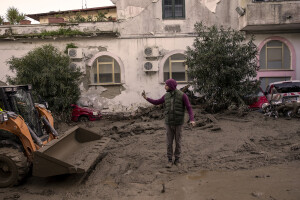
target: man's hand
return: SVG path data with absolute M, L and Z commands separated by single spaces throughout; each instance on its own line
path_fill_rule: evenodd
M 145 91 L 143 90 L 142 94 L 141 94 L 144 99 L 147 99 Z
M 194 127 L 196 125 L 195 121 L 191 121 L 188 123 Z

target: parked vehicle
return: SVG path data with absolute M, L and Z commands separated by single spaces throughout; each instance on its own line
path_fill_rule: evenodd
M 260 87 L 256 93 L 256 96 L 253 98 L 255 98 L 254 103 L 253 103 L 250 105 L 249 106 L 250 109 L 261 109 L 263 104 L 268 102 L 268 101 L 265 95 L 264 96 L 264 92 L 261 87 Z
M 271 117 L 278 118 L 279 116 L 278 108 L 282 106 L 282 102 L 278 101 L 272 101 L 272 100 L 267 102 L 263 104 L 262 105 L 262 110 L 265 115 Z
M 74 104 L 71 105 L 71 106 L 73 109 L 71 116 L 72 121 L 79 122 L 77 121 L 81 122 L 92 121 L 98 120 L 102 118 L 102 115 L 100 111 L 92 108 L 86 107 L 82 107 L 78 105 Z
M 283 81 L 271 83 L 267 86 L 265 93 L 266 96 L 269 102 L 271 100 L 276 96 L 280 95 L 280 97 L 276 97 L 283 103 L 291 102 L 295 101 L 299 101 L 300 99 L 300 80 L 295 80 L 291 81 Z
M 275 101 L 271 101 L 262 105 L 262 109 L 266 116 L 278 118 L 281 115 L 288 117 L 300 117 L 300 101 L 286 102 L 283 103 L 283 101 L 279 100 Z
M 263 109 L 266 115 L 271 116 L 277 117 L 281 114 L 288 117 L 299 116 L 300 114 L 300 81 L 296 80 L 294 81 L 285 81 L 272 83 L 267 86 L 265 94 L 267 98 L 268 102 L 268 103 L 263 104 Z

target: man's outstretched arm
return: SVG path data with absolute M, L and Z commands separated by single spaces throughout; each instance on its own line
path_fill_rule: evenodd
M 164 97 L 163 95 L 160 99 L 155 100 L 150 98 L 147 98 L 146 93 L 145 95 L 145 91 L 143 91 L 142 95 L 144 99 L 145 99 L 150 103 L 155 105 L 159 105 L 164 103 L 165 102 Z
M 163 95 L 160 99 L 155 100 L 150 98 L 146 98 L 146 100 L 150 103 L 154 105 L 159 105 L 164 103 L 165 102 L 164 97 Z

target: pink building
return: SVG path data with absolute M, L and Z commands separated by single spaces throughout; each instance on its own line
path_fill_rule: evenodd
M 258 60 L 259 70 L 256 77 L 261 81 L 261 85 L 263 89 L 270 83 L 280 81 L 300 79 L 300 71 L 299 67 L 300 61 L 299 54 L 300 50 L 299 46 L 300 18 L 299 9 L 300 11 L 300 1 L 265 0 L 239 0 L 239 6 L 235 9 L 239 15 L 239 29 L 250 35 L 255 35 L 255 41 L 258 47 L 259 54 L 258 55 Z

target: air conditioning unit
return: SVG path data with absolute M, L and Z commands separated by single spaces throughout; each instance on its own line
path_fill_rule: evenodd
M 85 71 L 86 71 L 84 66 L 85 66 L 83 62 L 71 62 L 69 66 L 70 69 L 73 70 L 79 69 L 81 72 L 85 73 Z
M 158 71 L 158 61 L 145 61 L 143 64 L 143 70 L 146 72 L 154 72 Z
M 82 58 L 83 56 L 82 49 L 78 48 L 69 48 L 68 50 L 68 54 L 71 59 L 75 59 Z
M 160 56 L 159 50 L 158 47 L 146 47 L 144 50 L 144 56 L 147 57 L 156 57 Z

